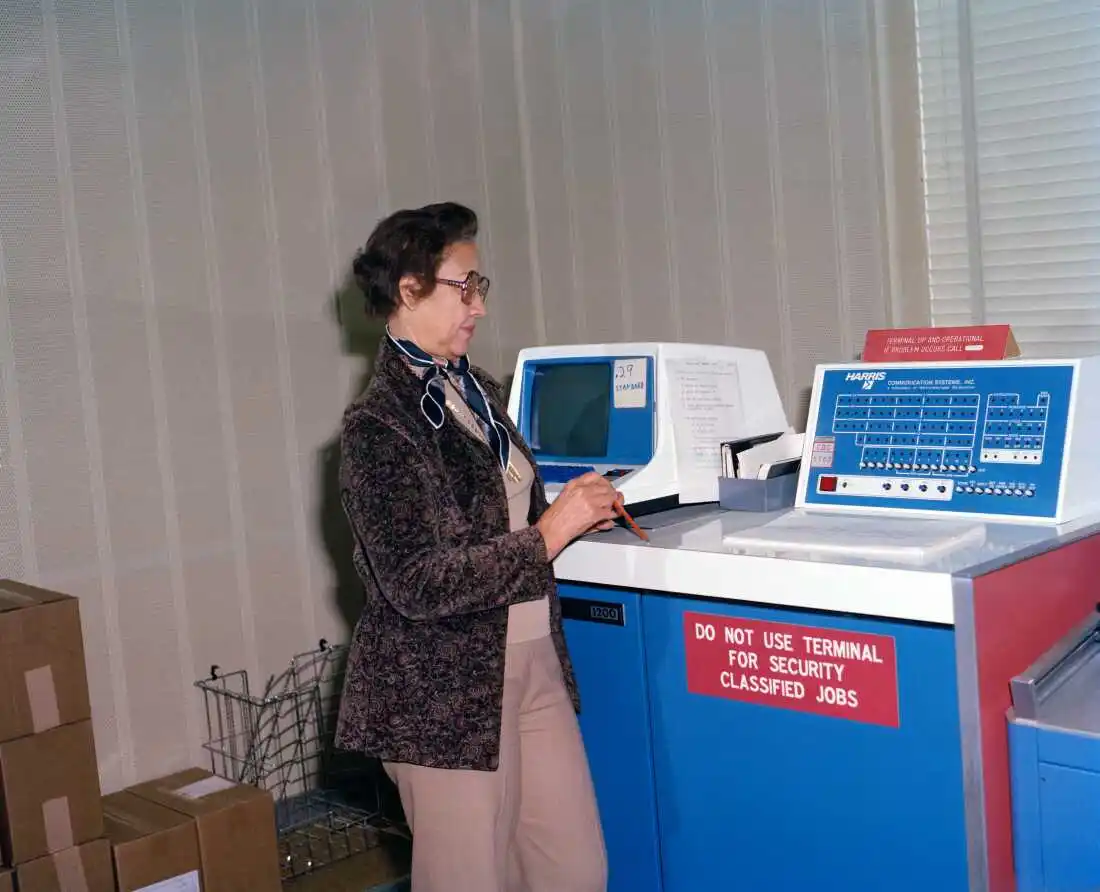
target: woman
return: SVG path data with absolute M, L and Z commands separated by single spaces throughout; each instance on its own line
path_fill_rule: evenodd
M 549 508 L 533 457 L 506 414 L 500 387 L 465 357 L 484 308 L 490 281 L 479 273 L 476 214 L 449 202 L 397 213 L 379 223 L 353 267 L 370 312 L 387 318 L 387 328 L 368 389 L 346 412 L 342 444 L 341 495 L 356 538 L 355 563 L 366 589 L 366 603 L 354 634 L 337 734 L 339 746 L 379 757 L 397 786 L 413 837 L 412 892 L 604 892 L 606 865 L 601 829 L 575 711 L 580 705 L 564 638 L 551 560 L 578 535 L 612 526 L 617 492 L 595 473 L 572 481 Z

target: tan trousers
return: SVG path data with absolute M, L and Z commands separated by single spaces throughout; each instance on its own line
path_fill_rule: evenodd
M 564 686 L 559 662 L 550 637 L 545 637 L 507 647 L 500 765 L 496 772 L 436 769 L 406 764 L 386 763 L 385 768 L 397 786 L 413 838 L 412 892 L 605 892 L 607 880 L 605 849 L 589 769 L 574 711 Z

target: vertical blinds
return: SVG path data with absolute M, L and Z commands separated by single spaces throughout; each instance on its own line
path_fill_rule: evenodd
M 1010 323 L 1027 356 L 1067 356 L 1100 353 L 1100 4 L 1095 0 L 916 0 L 917 30 L 932 317 L 935 324 Z

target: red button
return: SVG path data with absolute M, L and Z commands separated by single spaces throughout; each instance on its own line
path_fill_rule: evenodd
M 819 492 L 835 492 L 837 488 L 837 478 L 834 476 L 823 476 L 819 478 Z

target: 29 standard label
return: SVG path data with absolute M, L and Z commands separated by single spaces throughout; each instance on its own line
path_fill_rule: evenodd
M 895 727 L 899 726 L 898 688 L 895 641 L 891 636 L 685 612 L 684 625 L 688 688 L 691 693 L 813 713 L 867 723 Z

